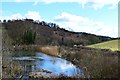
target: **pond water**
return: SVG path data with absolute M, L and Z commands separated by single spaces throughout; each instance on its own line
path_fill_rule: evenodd
M 17 61 L 24 67 L 25 71 L 32 72 L 30 71 L 40 70 L 42 69 L 47 70 L 52 72 L 52 74 L 57 75 L 64 74 L 62 75 L 69 76 L 81 76 L 83 72 L 82 70 L 74 65 L 70 62 L 64 59 L 58 58 L 59 57 L 50 56 L 40 52 L 35 52 L 34 55 L 28 54 L 29 53 L 25 53 L 21 52 L 23 53 L 18 53 L 13 56 L 13 61 Z

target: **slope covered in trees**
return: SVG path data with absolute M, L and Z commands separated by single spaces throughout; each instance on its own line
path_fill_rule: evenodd
M 13 44 L 25 44 L 27 41 L 27 44 L 33 43 L 39 45 L 63 45 L 67 46 L 80 45 L 88 45 L 97 43 L 110 40 L 114 38 L 103 36 L 98 36 L 96 35 L 83 32 L 72 32 L 59 27 L 57 24 L 53 23 L 48 23 L 44 21 L 34 21 L 31 19 L 24 19 L 22 20 L 9 20 L 7 21 L 5 20 L 2 22 L 3 28 L 4 26 L 7 31 L 10 37 L 14 40 Z M 27 32 L 25 31 L 28 30 Z M 30 32 L 30 36 L 29 34 Z M 29 38 L 29 42 L 28 40 Z M 32 39 L 34 40 L 31 40 Z

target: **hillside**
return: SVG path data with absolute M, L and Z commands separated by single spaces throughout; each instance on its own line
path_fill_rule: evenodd
M 114 51 L 118 50 L 118 39 L 114 40 L 113 40 L 100 43 L 87 46 L 88 47 L 96 48 L 107 49 L 112 49 L 110 50 Z
M 105 50 L 90 48 L 84 47 L 84 46 L 92 44 L 100 43 L 101 42 L 110 40 L 114 41 L 113 38 L 105 36 L 100 36 L 88 33 L 82 32 L 74 32 L 68 31 L 62 28 L 61 28 L 57 25 L 51 25 L 45 22 L 37 22 L 32 20 L 26 19 L 24 20 L 18 20 L 6 21 L 2 22 L 3 32 L 3 55 L 2 55 L 4 63 L 2 65 L 4 69 L 3 70 L 2 76 L 5 77 L 16 77 L 20 72 L 20 76 L 24 68 L 22 68 L 18 62 L 17 60 L 17 63 L 14 63 L 13 61 L 12 68 L 8 66 L 11 66 L 11 60 L 7 60 L 10 58 L 5 58 L 11 56 L 11 54 L 14 55 L 14 53 L 18 53 L 16 54 L 21 55 L 19 51 L 22 51 L 22 52 L 24 55 L 23 51 L 25 51 L 34 55 L 34 50 L 37 50 L 37 49 L 41 52 L 48 54 L 52 53 L 51 55 L 55 54 L 56 52 L 58 57 L 59 55 L 59 58 L 65 59 L 72 62 L 75 65 L 79 68 L 83 69 L 84 70 L 85 78 L 89 77 L 90 78 L 113 78 L 118 76 L 118 58 L 117 53 L 119 52 L 113 52 L 109 50 Z M 31 38 L 32 39 L 35 38 L 35 42 L 34 42 L 27 45 L 24 43 L 24 39 L 26 40 L 25 38 L 29 39 L 31 43 Z M 72 47 L 75 45 L 81 45 L 78 47 Z M 34 38 L 34 33 L 36 33 L 35 36 Z M 53 47 L 49 47 L 52 45 L 53 45 Z M 116 43 L 112 43 L 111 45 L 114 44 Z M 60 45 L 61 46 L 56 46 L 56 45 Z M 30 55 L 28 54 L 24 53 L 27 55 Z M 47 46 L 47 47 L 44 46 L 48 45 Z
M 87 45 L 99 43 L 105 41 L 112 40 L 113 38 L 105 36 L 100 36 L 88 33 L 82 32 L 72 32 L 59 27 L 57 24 L 53 23 L 48 23 L 44 21 L 34 21 L 31 19 L 24 19 L 22 20 L 7 20 L 9 21 L 4 20 L 2 23 L 2 25 L 7 31 L 10 37 L 14 40 L 13 44 L 24 44 L 23 39 L 23 35 L 24 35 L 26 31 L 32 29 L 30 30 L 33 30 L 31 31 L 36 33 L 36 37 L 35 42 L 34 44 L 41 45 L 63 45 L 67 46 L 80 45 L 84 46 Z

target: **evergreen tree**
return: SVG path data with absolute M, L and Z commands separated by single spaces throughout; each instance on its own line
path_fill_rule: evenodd
M 30 29 L 27 29 L 24 34 L 23 40 L 25 44 L 34 44 L 36 37 L 36 32 L 34 32 Z

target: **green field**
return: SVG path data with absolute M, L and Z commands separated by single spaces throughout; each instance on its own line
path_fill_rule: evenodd
M 104 42 L 91 45 L 86 46 L 89 47 L 95 48 L 106 49 L 111 49 L 113 51 L 120 50 L 119 48 L 118 50 L 118 42 L 120 43 L 120 40 L 118 41 L 118 38 L 117 40 L 113 40 Z

